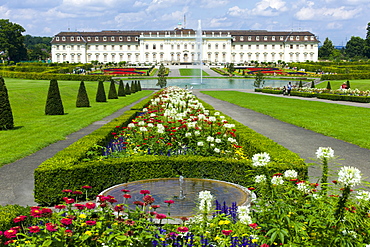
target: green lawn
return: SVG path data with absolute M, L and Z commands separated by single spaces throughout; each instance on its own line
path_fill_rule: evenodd
M 265 95 L 261 95 L 230 91 L 203 91 L 203 93 L 222 100 L 265 114 L 285 122 L 293 124 L 316 132 L 352 143 L 364 148 L 370 149 L 370 109 L 366 108 L 347 106 L 329 103 L 307 101 L 303 100 L 277 97 Z
M 31 154 L 40 149 L 50 144 L 63 139 L 69 134 L 74 132 L 82 128 L 111 114 L 121 108 L 151 93 L 153 91 L 141 91 L 129 96 L 118 98 L 120 99 L 110 100 L 106 103 L 99 103 L 95 102 L 95 97 L 97 89 L 97 82 L 84 82 L 89 96 L 91 108 L 75 108 L 77 94 L 80 82 L 72 81 L 59 81 L 58 83 L 64 107 L 65 115 L 59 116 L 46 116 L 44 112 L 47 94 L 49 85 L 49 81 L 32 80 L 10 79 L 5 80 L 13 113 L 15 128 L 11 130 L 4 131 L 0 131 L 0 166 L 14 161 Z M 105 88 L 107 96 L 109 91 L 109 82 L 105 82 Z
M 179 69 L 180 75 L 183 76 L 200 76 L 200 69 Z M 202 76 L 209 76 L 209 74 L 202 70 Z
M 349 80 L 351 89 L 356 89 L 356 88 L 362 91 L 370 90 L 370 80 L 368 79 L 366 80 Z M 348 80 L 335 80 L 331 81 L 330 82 L 332 90 L 337 89 L 339 89 L 342 84 Z M 327 86 L 327 81 L 325 81 L 315 86 L 318 88 L 326 88 Z

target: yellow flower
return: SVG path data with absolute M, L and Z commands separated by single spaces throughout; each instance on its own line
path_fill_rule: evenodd
M 165 238 L 160 238 L 161 241 L 165 241 Z
M 226 225 L 232 223 L 230 221 L 226 220 L 221 220 L 219 223 L 219 225 Z
M 116 222 L 111 225 L 118 225 L 118 223 Z
M 216 225 L 214 223 L 210 223 L 210 227 L 214 227 Z
M 85 214 L 81 214 L 80 213 L 79 218 L 85 219 L 87 216 Z
M 81 223 L 81 227 L 83 227 L 87 225 L 86 223 Z
M 86 231 L 84 234 L 91 236 L 92 236 L 92 232 L 90 231 Z
M 216 236 L 214 239 L 215 241 L 221 239 L 219 236 Z
M 252 239 L 252 243 L 256 243 L 258 240 L 259 239 Z

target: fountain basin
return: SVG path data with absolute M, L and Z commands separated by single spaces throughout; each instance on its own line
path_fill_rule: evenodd
M 117 201 L 117 204 L 122 204 L 124 199 L 122 189 L 130 190 L 129 194 L 132 196 L 126 203 L 135 207 L 132 202 L 137 201 L 142 201 L 143 195 L 139 193 L 142 190 L 149 190 L 155 201 L 152 205 L 160 205 L 160 208 L 156 209 L 156 213 L 161 213 L 168 214 L 170 211 L 170 216 L 175 218 L 184 217 L 190 217 L 196 214 L 199 191 L 210 191 L 214 198 L 221 203 L 226 202 L 230 207 L 233 202 L 236 202 L 237 206 L 247 205 L 251 202 L 251 197 L 248 189 L 232 183 L 216 180 L 192 178 L 184 178 L 180 187 L 180 180 L 177 178 L 161 178 L 159 179 L 150 179 L 137 181 L 116 185 L 103 191 L 101 194 L 106 196 L 109 195 L 114 196 Z M 175 203 L 168 208 L 168 204 L 163 202 L 166 200 L 173 200 Z M 182 190 L 183 199 L 180 199 L 180 188 Z

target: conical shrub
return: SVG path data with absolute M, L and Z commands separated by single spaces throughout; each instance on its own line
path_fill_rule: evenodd
M 329 90 L 331 90 L 331 85 L 329 80 L 327 83 L 326 89 L 327 88 Z
M 141 83 L 142 82 L 138 81 L 138 85 L 139 91 L 142 91 Z
M 122 80 L 119 81 L 118 96 L 126 96 L 124 83 L 123 82 Z
M 130 95 L 131 94 L 131 90 L 129 84 L 130 83 L 126 83 L 125 92 L 126 95 Z
M 301 80 L 299 82 L 299 88 L 302 88 L 303 86 L 303 84 Z
M 98 87 L 96 97 L 96 102 L 107 102 L 107 100 L 104 87 L 104 81 L 99 81 L 98 83 Z
M 135 93 L 136 92 L 135 83 L 134 81 L 131 81 L 131 85 L 130 90 L 131 88 L 131 93 Z
M 0 130 L 5 130 L 14 128 L 14 121 L 10 103 L 9 100 L 8 94 L 4 79 L 0 76 Z
M 118 99 L 118 97 L 116 88 L 115 83 L 113 79 L 111 79 L 110 85 L 110 89 L 108 95 L 108 99 Z
M 59 89 L 57 80 L 56 79 L 52 79 L 50 82 L 50 84 L 48 92 L 47 100 L 45 108 L 45 114 L 48 115 L 64 115 L 64 109 Z
M 346 89 L 350 89 L 350 81 L 348 79 L 346 83 L 347 87 Z
M 76 103 L 76 107 L 90 107 L 90 105 L 88 95 L 85 86 L 84 81 L 81 81 L 80 84 L 78 93 Z
M 315 88 L 315 84 L 314 79 L 311 84 L 311 88 Z

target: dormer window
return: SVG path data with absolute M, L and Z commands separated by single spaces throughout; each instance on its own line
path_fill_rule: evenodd
M 99 37 L 97 35 L 95 38 L 95 41 L 99 41 Z
M 272 40 L 275 41 L 275 36 L 272 36 Z
M 301 38 L 298 36 L 296 36 L 296 40 L 299 40 Z
M 248 36 L 248 41 L 251 41 L 251 36 Z
M 131 41 L 131 37 L 129 35 L 127 38 L 127 41 Z
M 123 41 L 123 37 L 121 35 L 119 38 L 119 41 Z
M 87 37 L 87 41 L 91 41 L 91 37 Z
M 305 35 L 304 40 L 308 40 L 308 37 L 306 36 Z
M 280 36 L 280 40 L 284 40 L 284 37 L 282 36 Z
M 264 40 L 266 41 L 267 40 L 267 36 L 264 36 Z
M 80 41 L 80 37 L 78 35 L 77 40 L 78 41 Z
M 256 36 L 256 40 L 259 41 L 259 36 Z
M 59 37 L 56 37 L 56 41 L 59 41 Z
M 314 36 L 311 36 L 311 40 L 314 40 L 315 39 Z
M 111 41 L 115 41 L 115 37 L 113 35 L 111 38 Z
M 242 35 L 240 38 L 240 41 L 244 41 L 244 37 Z
M 294 37 L 292 36 L 290 36 L 290 40 L 294 40 Z
M 138 41 L 138 37 L 135 37 L 135 41 Z
M 66 39 L 63 35 L 62 40 L 63 41 L 67 40 Z

